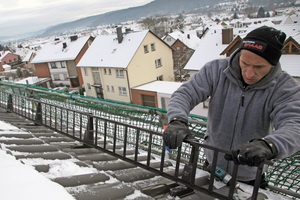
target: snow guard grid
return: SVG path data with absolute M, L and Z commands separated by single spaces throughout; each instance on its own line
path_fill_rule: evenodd
M 32 113 L 36 111 L 37 107 L 32 101 L 28 101 L 25 99 L 35 99 L 50 105 L 63 106 L 65 108 L 90 113 L 95 116 L 103 117 L 109 120 L 125 123 L 159 133 L 163 133 L 163 128 L 167 123 L 166 110 L 130 104 L 108 100 L 98 99 L 98 98 L 82 96 L 31 85 L 19 84 L 0 81 L 0 103 L 8 102 L 8 93 L 19 95 L 25 97 L 20 100 L 16 99 L 17 103 L 20 107 L 28 107 L 32 108 Z M 266 172 L 266 179 L 270 185 L 274 185 L 283 189 L 299 193 L 300 189 L 300 151 L 285 159 L 273 159 L 273 165 L 269 166 Z M 193 135 L 202 141 L 206 131 L 206 118 L 193 115 L 189 115 L 189 129 Z M 77 123 L 81 123 L 84 128 L 88 122 L 88 118 L 83 118 L 79 121 L 79 117 L 73 114 L 71 115 L 67 112 L 61 112 L 62 114 L 58 117 L 51 106 L 45 108 L 49 118 L 62 118 L 66 120 L 73 120 Z M 182 162 L 188 162 L 192 150 L 190 145 L 184 145 L 181 152 Z M 163 145 L 162 137 L 154 137 L 152 140 L 152 151 L 161 150 Z M 149 135 L 141 133 L 142 135 L 140 143 L 144 145 L 146 151 L 149 140 Z M 198 166 L 201 167 L 205 160 L 205 156 L 200 149 L 200 155 L 198 159 Z M 117 137 L 120 142 L 122 141 L 124 129 L 117 131 Z M 128 143 L 135 143 L 135 137 L 128 132 Z M 173 150 L 170 154 L 170 159 L 176 159 L 177 150 Z M 112 130 L 108 132 L 112 134 Z

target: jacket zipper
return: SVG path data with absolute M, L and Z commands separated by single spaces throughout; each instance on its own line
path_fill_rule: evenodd
M 230 149 L 232 148 L 233 141 L 235 136 L 236 128 L 237 119 L 240 111 L 240 109 L 238 109 L 238 113 L 235 120 L 235 125 L 233 135 L 231 140 Z M 245 91 L 245 87 L 243 87 L 243 93 L 242 91 L 241 101 L 240 105 L 242 105 L 239 107 L 243 107 L 244 105 L 244 97 L 245 99 L 244 95 Z M 226 170 L 229 170 L 229 162 L 228 160 Z
M 241 98 L 241 105 L 243 108 L 244 104 L 244 93 Z

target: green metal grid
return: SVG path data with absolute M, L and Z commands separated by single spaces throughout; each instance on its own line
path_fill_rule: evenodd
M 39 100 L 49 104 L 61 106 L 68 109 L 91 113 L 93 115 L 120 122 L 125 122 L 133 126 L 136 126 L 161 133 L 163 132 L 163 128 L 167 123 L 166 110 L 129 104 L 120 102 L 105 100 L 96 98 L 70 94 L 65 92 L 57 91 L 40 87 L 29 85 L 18 84 L 0 81 L 0 91 L 3 91 Z M 268 180 L 269 184 L 298 193 L 299 193 L 300 172 L 299 168 L 300 162 L 300 151 L 292 156 L 285 159 L 275 159 L 273 166 L 269 167 L 266 173 L 266 179 Z M 193 134 L 202 141 L 206 130 L 205 121 L 206 123 L 207 118 L 191 115 L 189 117 L 190 125 L 190 129 Z M 53 119 L 62 117 L 65 120 L 74 120 L 78 123 L 88 124 L 86 118 L 80 121 L 78 115 L 72 115 L 68 114 L 64 111 L 62 116 L 57 115 L 55 110 L 47 105 L 44 109 L 49 113 L 48 117 Z M 156 137 L 152 139 L 152 145 L 153 149 L 162 149 L 162 141 L 161 137 Z M 182 157 L 188 160 L 191 152 L 191 149 L 189 145 L 184 145 L 182 151 Z M 22 106 L 32 107 L 32 112 L 35 112 L 36 106 L 30 101 L 22 100 L 18 103 Z M 149 138 L 148 135 L 141 132 L 141 140 L 138 142 L 147 146 Z M 134 143 L 136 132 L 128 130 L 128 140 Z M 118 126 L 117 137 L 121 141 L 124 136 L 124 130 Z M 201 149 L 199 160 L 200 165 L 204 163 L 205 157 Z M 113 126 L 109 128 L 108 134 L 112 136 L 114 128 Z M 6 102 L 8 97 L 2 95 L 0 99 Z M 178 151 L 172 150 L 171 154 L 176 155 Z M 103 126 L 100 122 L 97 128 L 101 129 Z

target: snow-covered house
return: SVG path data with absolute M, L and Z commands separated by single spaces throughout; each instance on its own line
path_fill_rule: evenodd
M 191 76 L 197 72 L 208 62 L 215 59 L 223 58 L 227 57 L 224 55 L 220 55 L 223 51 L 233 39 L 233 30 L 232 28 L 228 29 L 224 29 L 221 25 L 216 27 L 212 27 L 203 35 L 198 47 L 186 65 L 184 69 L 189 71 Z
M 34 58 L 31 63 L 35 66 L 36 75 L 40 78 L 51 77 L 52 79 L 53 86 L 60 85 L 71 87 L 77 87 L 82 86 L 83 82 L 81 72 L 76 66 L 92 42 L 94 38 L 88 36 L 84 37 L 70 36 L 72 37 L 62 40 L 58 39 L 51 42 L 43 46 L 41 50 L 39 50 Z
M 154 82 L 143 84 L 145 85 L 138 86 L 131 89 L 133 98 L 133 104 L 145 106 L 154 107 L 165 110 L 167 110 L 171 97 L 171 96 L 182 84 L 181 82 L 159 81 L 152 81 Z M 203 102 L 205 103 L 198 104 L 190 113 L 190 114 L 204 117 L 207 117 L 208 109 L 208 102 Z
M 105 35 L 96 36 L 96 38 L 77 66 L 82 72 L 85 89 L 87 95 L 105 99 L 120 101 L 129 103 L 133 101 L 130 89 L 137 86 L 156 80 L 174 81 L 173 68 L 172 49 L 164 42 L 152 32 L 148 30 L 138 32 L 122 33 L 121 27 L 117 27 L 117 34 Z
M 22 63 L 21 58 L 18 54 L 15 54 L 8 51 L 4 52 L 0 57 L 0 61 L 3 67 L 3 65 L 9 65 L 14 66 L 19 64 Z
M 29 51 L 23 59 L 23 62 L 26 68 L 31 69 L 35 71 L 34 66 L 31 62 L 35 56 L 37 54 L 33 51 Z

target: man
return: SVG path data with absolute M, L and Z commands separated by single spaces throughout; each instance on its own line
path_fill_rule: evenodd
M 207 128 L 204 143 L 216 147 L 233 151 L 231 155 L 219 155 L 217 165 L 228 172 L 232 172 L 234 162 L 240 164 L 238 175 L 238 181 L 255 181 L 256 167 L 266 159 L 285 158 L 299 151 L 300 141 L 300 85 L 291 76 L 281 70 L 279 61 L 286 34 L 271 27 L 263 26 L 252 31 L 244 38 L 241 46 L 230 58 L 211 61 L 207 64 L 187 82 L 182 85 L 172 96 L 168 109 L 169 126 L 163 134 L 165 143 L 170 149 L 178 147 L 185 138 L 192 137 L 188 128 L 188 114 L 196 105 L 210 97 Z M 204 149 L 208 163 L 212 163 L 213 151 Z

